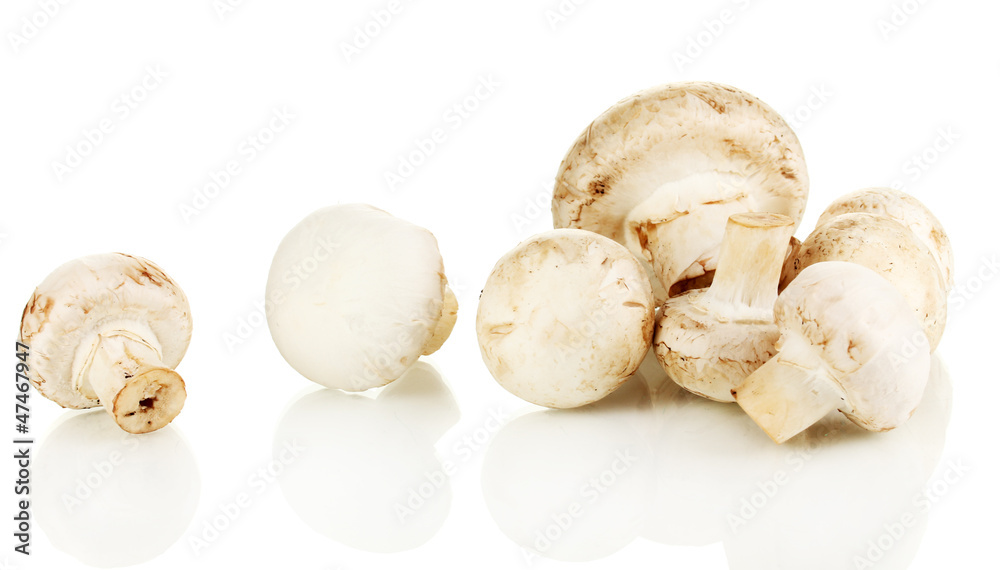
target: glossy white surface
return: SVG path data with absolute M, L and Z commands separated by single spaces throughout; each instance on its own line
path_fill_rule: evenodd
M 733 2 L 566 1 L 566 21 L 549 22 L 560 2 L 410 2 L 349 62 L 342 50 L 387 2 L 243 2 L 219 18 L 216 2 L 67 4 L 16 52 L 9 41 L 41 7 L 34 0 L 13 0 L 0 8 L 6 45 L 0 52 L 4 136 L 0 138 L 0 311 L 11 351 L 18 320 L 35 284 L 70 257 L 121 250 L 151 259 L 178 281 L 190 299 L 195 328 L 190 348 L 178 369 L 189 390 L 186 406 L 169 428 L 142 441 L 81 511 L 64 517 L 60 496 L 122 445 L 107 416 L 63 410 L 32 391 L 32 556 L 14 554 L 9 517 L 6 565 L 18 569 L 82 568 L 86 564 L 137 563 L 138 568 L 526 568 L 572 570 L 635 568 L 734 569 L 979 568 L 994 558 L 998 506 L 996 315 L 1000 314 L 1000 241 L 995 218 L 1000 206 L 993 170 L 1000 114 L 990 100 L 1000 84 L 996 5 L 978 2 Z M 956 286 L 930 389 L 910 422 L 892 433 L 867 434 L 837 417 L 778 448 L 735 408 L 682 394 L 648 363 L 623 390 L 590 409 L 554 413 L 521 401 L 496 384 L 481 361 L 473 324 L 478 293 L 496 260 L 523 238 L 551 227 L 548 208 L 554 174 L 570 143 L 595 116 L 627 94 L 669 80 L 723 81 L 754 93 L 795 123 L 813 184 L 800 239 L 834 197 L 863 187 L 898 183 L 929 206 L 948 230 L 956 252 Z M 355 396 L 320 389 L 287 366 L 268 336 L 263 304 L 268 268 L 281 237 L 309 212 L 332 203 L 369 202 L 434 232 L 460 308 L 452 339 L 405 378 L 386 388 Z M 52 167 L 104 122 L 112 126 L 77 167 L 60 178 Z M 9 444 L 0 497 L 10 518 L 14 515 L 15 446 Z M 385 177 L 430 144 L 413 172 L 391 187 Z M 13 382 L 0 392 L 9 409 L 0 434 L 13 440 Z M 424 504 L 401 520 L 395 505 L 424 489 Z M 884 38 L 878 23 L 918 7 Z M 689 64 L 676 61 L 699 37 L 705 45 Z

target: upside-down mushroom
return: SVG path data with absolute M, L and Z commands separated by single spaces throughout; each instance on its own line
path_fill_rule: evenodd
M 65 263 L 54 271 L 38 286 L 24 310 L 20 331 L 21 342 L 29 346 L 28 377 L 42 395 L 67 408 L 87 408 L 103 406 L 121 428 L 130 433 L 147 433 L 161 428 L 170 423 L 182 408 L 186 398 L 185 382 L 174 370 L 187 350 L 192 330 L 189 302 L 180 287 L 156 265 L 146 259 L 119 253 L 87 256 Z

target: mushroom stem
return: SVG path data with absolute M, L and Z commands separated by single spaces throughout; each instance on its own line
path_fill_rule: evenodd
M 738 404 L 776 443 L 781 444 L 823 418 L 827 413 L 839 409 L 847 411 L 847 400 L 843 390 L 822 359 L 804 338 L 794 335 L 787 335 L 782 337 L 778 354 L 752 373 L 732 394 Z
M 421 353 L 423 355 L 429 355 L 437 351 L 444 343 L 450 335 L 457 319 L 458 303 L 455 295 L 449 286 L 445 285 L 445 294 L 442 306 L 442 312 L 432 336 L 424 346 Z
M 181 411 L 186 397 L 185 384 L 180 376 L 162 363 L 159 345 L 150 329 L 136 323 L 123 324 L 117 323 L 111 327 L 106 327 L 89 343 L 84 343 L 73 367 L 74 383 L 82 393 L 99 401 L 122 429 L 130 433 L 147 433 L 164 427 Z
M 761 213 L 745 213 L 732 215 L 727 222 L 714 279 L 710 287 L 697 303 L 722 321 L 772 323 L 780 277 L 794 228 L 794 222 L 790 217 L 779 214 Z

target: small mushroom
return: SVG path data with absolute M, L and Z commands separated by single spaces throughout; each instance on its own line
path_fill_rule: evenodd
M 868 188 L 840 197 L 827 207 L 817 222 L 817 227 L 824 225 L 837 216 L 848 213 L 866 213 L 888 217 L 900 223 L 909 229 L 922 241 L 927 245 L 938 264 L 945 282 L 946 290 L 951 290 L 954 285 L 954 262 L 951 244 L 942 224 L 924 204 L 909 194 L 890 188 Z
M 558 229 L 539 234 L 521 243 L 497 262 L 484 287 L 477 312 L 476 330 L 483 359 L 491 374 L 505 389 L 529 402 L 554 408 L 573 408 L 597 401 L 613 391 L 637 369 L 649 349 L 653 330 L 654 301 L 648 277 L 636 258 L 622 246 L 596 233 L 573 229 Z
M 833 217 L 824 225 L 818 226 L 802 244 L 798 255 L 785 279 L 792 279 L 805 268 L 815 263 L 826 261 L 848 261 L 865 266 L 878 272 L 899 289 L 923 325 L 933 351 L 940 341 L 947 319 L 947 293 L 941 271 L 931 251 L 913 232 L 891 218 L 862 213 L 851 213 Z
M 179 286 L 157 266 L 148 260 L 120 253 L 110 253 L 79 258 L 57 268 L 36 288 L 23 313 L 20 331 L 21 342 L 29 346 L 29 378 L 42 395 L 67 408 L 89 408 L 102 405 L 122 429 L 130 433 L 146 433 L 165 427 L 179 413 L 186 399 L 185 383 L 174 370 L 187 350 L 192 330 L 189 302 Z
M 779 296 L 774 308 L 775 318 L 781 335 L 776 345 L 777 354 L 747 378 L 733 393 L 735 400 L 775 442 L 782 443 L 816 422 L 832 410 L 839 410 L 860 427 L 873 431 L 891 430 L 906 421 L 920 402 L 930 371 L 930 354 L 928 342 L 920 323 L 900 292 L 877 272 L 854 263 L 833 261 L 809 265 Z
M 797 227 L 804 211 L 808 190 L 808 178 L 800 144 L 789 126 L 774 110 L 752 95 L 729 86 L 704 82 L 672 83 L 643 91 L 623 100 L 602 114 L 581 134 L 563 160 L 556 181 L 552 207 L 555 228 L 582 228 L 605 235 L 624 245 L 647 265 L 660 303 L 674 283 L 694 278 L 714 269 L 726 222 L 731 214 L 760 211 L 788 215 Z
M 709 288 L 690 291 L 668 300 L 661 309 L 654 338 L 654 349 L 659 362 L 674 381 L 691 392 L 717 401 L 733 402 L 732 389 L 775 354 L 774 344 L 779 335 L 774 319 L 774 304 L 777 298 L 779 279 L 793 229 L 793 221 L 781 214 L 747 213 L 733 215 L 727 223 L 714 280 Z
M 348 391 L 361 391 L 381 386 L 399 378 L 423 355 L 429 355 L 439 349 L 450 334 L 457 316 L 457 301 L 447 282 L 437 241 L 429 231 L 367 204 L 348 204 L 319 209 L 305 218 L 286 235 L 274 256 L 267 281 L 266 299 L 270 307 L 267 319 L 272 338 L 284 359 L 303 376 L 321 385 Z

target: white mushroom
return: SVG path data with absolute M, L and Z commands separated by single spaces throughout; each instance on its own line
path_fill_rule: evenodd
M 714 280 L 709 288 L 690 291 L 668 300 L 661 309 L 654 338 L 654 347 L 657 358 L 669 376 L 687 390 L 717 401 L 733 402 L 731 391 L 775 353 L 774 345 L 779 335 L 774 320 L 774 304 L 777 298 L 779 279 L 793 229 L 793 222 L 789 217 L 778 214 L 751 213 L 733 215 L 728 221 Z
M 802 244 L 791 271 L 785 278 L 793 277 L 811 264 L 826 261 L 848 261 L 865 266 L 878 272 L 899 289 L 923 325 L 933 351 L 940 341 L 947 319 L 947 294 L 941 271 L 931 251 L 916 235 L 901 224 L 887 217 L 861 213 L 851 213 L 833 217 L 824 225 L 817 227 Z
M 839 410 L 860 426 L 871 431 L 885 431 L 901 425 L 912 413 L 920 402 L 930 372 L 930 353 L 923 329 L 904 298 L 892 284 L 871 269 L 849 262 L 823 262 L 808 266 L 780 295 L 774 309 L 776 321 L 781 333 L 776 355 L 747 378 L 733 393 L 737 402 L 774 441 L 782 443 L 816 422 L 832 410 Z
M 696 277 L 714 269 L 727 218 L 734 213 L 767 212 L 788 215 L 797 227 L 803 213 L 808 192 L 808 179 L 801 147 L 790 127 L 775 111 L 754 96 L 729 86 L 703 82 L 673 83 L 647 90 L 621 101 L 597 118 L 580 136 L 564 158 L 557 177 L 552 206 L 554 226 L 592 230 L 629 247 L 636 256 L 651 266 L 658 302 L 662 302 L 673 283 Z
M 927 245 L 938 264 L 944 279 L 946 290 L 951 290 L 954 284 L 954 262 L 951 244 L 942 224 L 925 205 L 911 195 L 891 188 L 868 188 L 840 197 L 827 207 L 817 222 L 817 227 L 824 225 L 837 216 L 848 213 L 866 213 L 888 217 L 904 225 Z
M 172 369 L 179 364 L 189 344 L 192 326 L 188 300 L 178 285 L 158 267 L 148 260 L 119 253 L 81 257 L 57 268 L 37 287 L 22 315 L 20 341 L 30 346 L 29 377 L 41 394 L 65 407 L 80 409 L 102 405 L 122 429 L 131 433 L 147 433 L 169 424 L 182 408 L 186 397 L 184 380 Z
M 614 390 L 634 372 L 648 351 L 652 337 L 654 304 L 650 283 L 642 266 L 624 247 L 605 237 L 583 230 L 561 229 L 541 233 L 523 242 L 499 260 L 486 282 L 479 303 L 476 326 L 482 357 L 492 375 L 507 390 L 529 402 L 555 408 L 573 408 L 599 400 Z
M 287 362 L 306 378 L 325 386 L 350 391 L 360 391 L 384 385 L 402 376 L 421 356 L 435 352 L 449 336 L 457 316 L 457 300 L 447 284 L 442 259 L 435 237 L 427 230 L 364 203 L 326 207 L 307 216 L 285 236 L 273 258 L 266 289 L 268 327 L 278 349 Z

